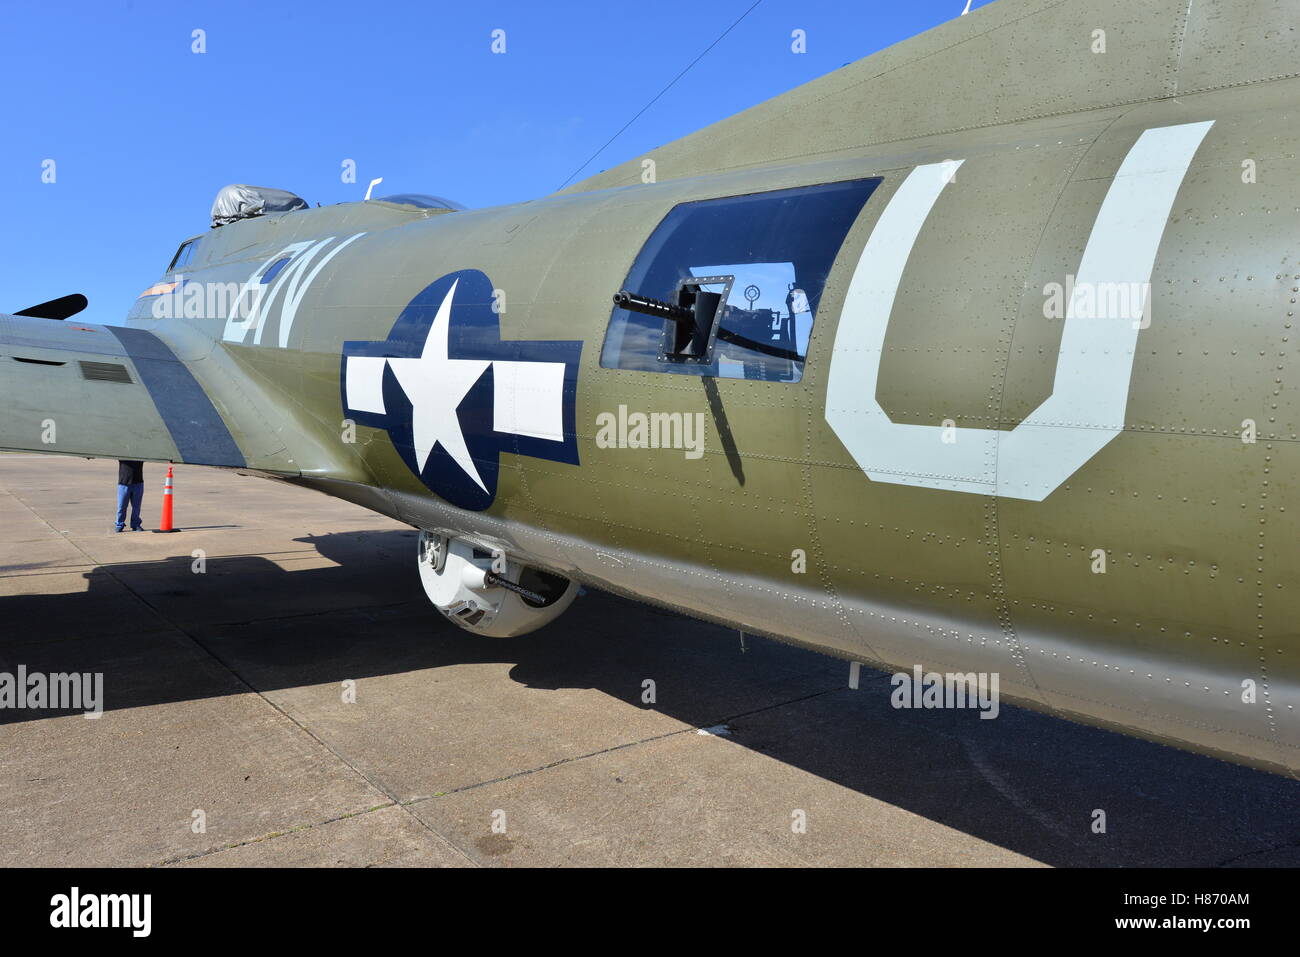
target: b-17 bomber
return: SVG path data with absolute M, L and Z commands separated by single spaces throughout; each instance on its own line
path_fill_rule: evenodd
M 211 226 L 183 242 L 117 326 L 82 322 L 76 293 L 0 317 L 0 449 L 232 469 L 335 496 L 420 530 L 412 571 L 446 620 L 485 639 L 525 634 L 558 619 L 587 585 L 902 675 L 956 675 L 958 691 L 994 688 L 1011 703 L 1290 776 L 1300 775 L 1300 594 L 1295 547 L 1300 526 L 1300 410 L 1294 342 L 1300 271 L 1300 81 L 1295 72 L 1297 0 L 999 1 L 532 202 L 477 209 L 410 192 L 316 207 L 285 191 L 237 183 L 216 197 Z

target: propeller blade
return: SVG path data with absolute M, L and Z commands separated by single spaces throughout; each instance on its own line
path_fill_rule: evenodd
M 87 298 L 81 294 L 72 294 L 35 305 L 14 313 L 13 315 L 60 320 L 66 319 L 84 310 L 88 304 Z

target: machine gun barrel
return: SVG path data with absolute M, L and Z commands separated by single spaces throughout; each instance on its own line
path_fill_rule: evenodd
M 494 572 L 489 571 L 484 574 L 484 582 L 491 586 L 500 587 L 515 593 L 539 606 L 543 606 L 548 603 L 542 595 L 525 588 Z
M 613 296 L 613 301 L 617 306 L 632 311 L 656 317 L 681 322 L 694 320 L 694 311 L 687 307 L 622 290 Z

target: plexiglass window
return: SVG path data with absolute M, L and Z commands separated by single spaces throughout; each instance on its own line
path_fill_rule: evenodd
M 199 240 L 189 240 L 181 245 L 168 268 L 169 271 L 181 269 L 189 265 L 193 258 L 194 253 Z
M 800 380 L 811 330 L 829 271 L 849 229 L 880 179 L 872 178 L 678 204 L 673 208 L 646 242 L 627 277 L 624 289 L 657 299 L 672 300 L 682 279 L 734 275 L 720 319 L 710 362 L 686 363 L 660 359 L 664 320 L 615 306 L 601 355 L 602 367 L 791 382 Z

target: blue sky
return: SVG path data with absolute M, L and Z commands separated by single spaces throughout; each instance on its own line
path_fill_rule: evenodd
M 519 201 L 551 192 L 752 4 L 752 0 L 655 0 L 649 3 L 571 2 L 267 3 L 94 2 L 9 5 L 0 44 L 7 80 L 0 109 L 4 148 L 0 153 L 0 311 L 11 311 L 75 291 L 88 295 L 87 322 L 117 322 L 144 288 L 160 276 L 182 238 L 207 230 L 210 203 L 221 185 L 238 182 L 289 189 L 315 205 L 362 198 L 370 178 L 383 176 L 383 192 L 430 192 L 477 208 Z M 764 0 L 737 27 L 578 176 L 578 180 L 959 15 L 965 0 Z M 791 53 L 791 33 L 805 30 L 807 53 Z M 356 184 L 341 182 L 343 160 L 356 161 Z M 193 30 L 205 30 L 206 53 L 191 52 Z M 505 54 L 490 51 L 495 29 L 505 30 Z M 42 163 L 54 159 L 55 183 L 42 183 Z

